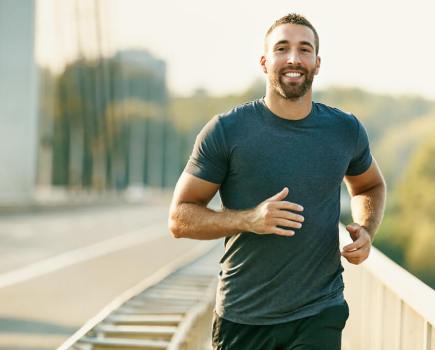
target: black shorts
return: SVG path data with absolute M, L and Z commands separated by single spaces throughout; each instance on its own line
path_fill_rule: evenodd
M 322 310 L 319 314 L 301 319 L 280 324 L 272 325 L 248 325 L 235 323 L 219 317 L 215 312 L 213 317 L 212 336 L 212 344 L 214 350 L 325 350 L 341 350 L 341 339 L 342 331 L 349 316 L 349 308 L 345 301 L 344 304 L 332 306 Z

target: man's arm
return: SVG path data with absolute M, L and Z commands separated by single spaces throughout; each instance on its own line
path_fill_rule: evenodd
M 342 254 L 348 261 L 355 264 L 359 264 L 367 258 L 369 254 L 371 245 L 377 230 L 382 220 L 385 206 L 386 192 L 386 185 L 380 170 L 374 157 L 372 163 L 368 170 L 362 174 L 355 176 L 346 176 L 344 180 L 351 198 L 351 207 L 352 217 L 354 222 L 346 227 L 350 234 L 354 242 L 344 247 Z
M 201 179 L 187 173 L 183 172 L 175 188 L 170 208 L 168 223 L 171 232 L 175 238 L 189 238 L 205 240 L 215 239 L 239 233 L 245 231 L 261 234 L 276 234 L 286 236 L 293 236 L 295 231 L 277 227 L 300 228 L 303 217 L 287 210 L 301 211 L 301 207 L 294 203 L 283 201 L 289 192 L 287 188 L 267 199 L 256 207 L 248 210 L 231 210 L 215 211 L 206 207 L 219 188 L 219 185 Z

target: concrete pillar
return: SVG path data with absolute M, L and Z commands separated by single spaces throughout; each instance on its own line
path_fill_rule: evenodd
M 145 120 L 133 120 L 130 122 L 129 157 L 129 186 L 138 187 L 144 187 L 144 180 L 145 158 L 144 154 L 146 149 L 146 128 L 147 126 Z
M 7 205 L 19 203 L 26 203 L 32 200 L 34 190 L 36 173 L 37 119 L 37 68 L 35 60 L 35 3 L 31 0 L 0 0 L 0 138 L 1 142 L 0 153 L 0 205 Z

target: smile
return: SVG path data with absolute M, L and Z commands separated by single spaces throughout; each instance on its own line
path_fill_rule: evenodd
M 301 77 L 303 74 L 299 72 L 289 72 L 284 74 L 286 77 L 295 78 Z

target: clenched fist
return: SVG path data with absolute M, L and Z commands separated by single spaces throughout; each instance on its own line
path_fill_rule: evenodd
M 353 241 L 351 244 L 344 246 L 341 255 L 345 258 L 351 263 L 357 265 L 361 263 L 368 258 L 372 244 L 372 240 L 366 228 L 356 223 L 351 224 L 346 226 L 347 231 L 349 232 L 351 237 Z

